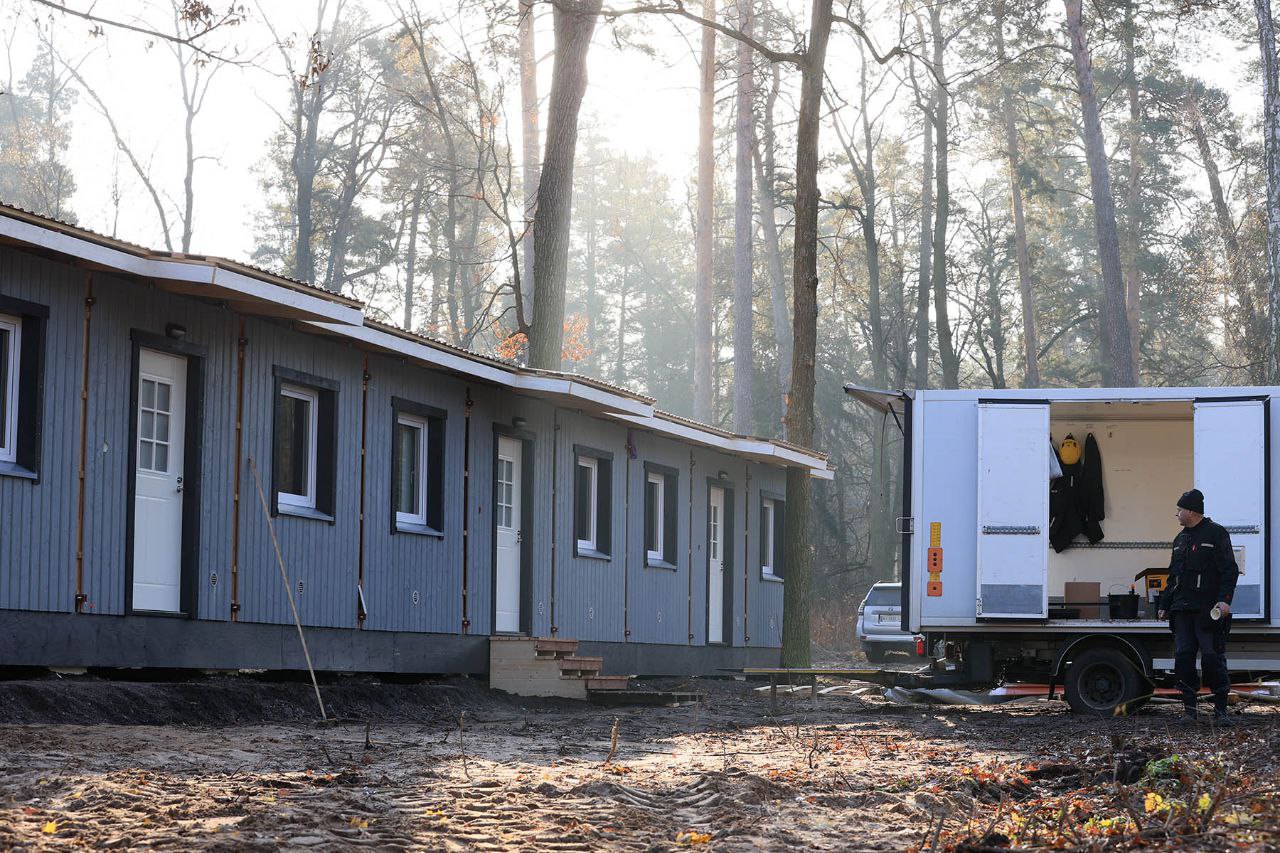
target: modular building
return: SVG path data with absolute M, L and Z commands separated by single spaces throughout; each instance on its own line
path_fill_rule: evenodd
M 1274 570 L 1280 525 L 1273 521 L 1280 462 L 1271 451 L 1280 437 L 1280 423 L 1270 417 L 1270 405 L 1280 390 L 1274 387 L 879 391 L 849 385 L 849 395 L 897 420 L 904 438 L 901 623 L 970 682 L 1035 681 L 1063 684 L 1076 707 L 1104 712 L 1150 695 L 1147 682 L 1169 683 L 1174 662 L 1169 624 L 1157 618 L 1155 599 L 1169 568 L 1173 540 L 1179 529 L 1174 506 L 1183 492 L 1194 487 L 1204 492 L 1206 514 L 1228 530 L 1240 574 L 1233 601 L 1228 664 L 1242 678 L 1280 670 L 1280 588 Z M 1076 498 L 1061 496 L 1085 476 L 1094 504 L 1084 525 L 1070 524 Z M 1059 453 L 1068 437 L 1085 452 L 1080 462 Z
M 0 206 L 0 666 L 288 670 L 304 666 L 292 610 L 296 606 L 317 670 L 405 673 L 484 672 L 490 635 L 573 638 L 619 673 L 695 673 L 778 660 L 785 576 L 780 535 L 788 466 L 831 478 L 824 456 L 783 442 L 740 436 L 664 413 L 646 396 L 582 376 L 526 369 L 372 321 L 359 302 L 242 264 L 215 258 L 154 252 L 19 210 Z

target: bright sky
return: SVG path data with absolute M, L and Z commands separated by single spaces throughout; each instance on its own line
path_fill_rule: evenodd
M 233 32 L 234 42 L 262 55 L 252 67 L 217 66 L 207 103 L 196 122 L 197 149 L 206 158 L 197 165 L 194 252 L 245 258 L 251 253 L 253 220 L 260 193 L 255 172 L 269 137 L 280 125 L 273 111 L 286 108 L 289 83 L 280 75 L 281 61 L 263 19 L 304 45 L 313 25 L 314 4 L 293 0 L 265 0 L 249 7 L 250 21 Z M 180 204 L 183 146 L 182 111 L 176 61 L 168 47 L 131 33 L 108 28 L 105 37 L 89 37 L 89 23 L 51 11 L 28 0 L 0 0 L 0 27 L 6 40 L 15 33 L 3 84 L 21 79 L 37 48 L 33 15 L 52 28 L 57 49 L 78 67 L 106 104 L 140 159 L 149 164 L 157 186 L 168 188 L 174 209 Z M 652 155 L 673 180 L 673 195 L 682 198 L 696 158 L 698 93 L 696 55 L 698 40 L 695 28 L 647 18 L 645 42 L 657 49 L 657 56 L 615 46 L 609 26 L 598 28 L 589 63 L 589 83 L 582 120 L 601 134 L 612 148 L 633 155 Z M 73 205 L 84 226 L 154 247 L 163 247 L 162 235 L 150 199 L 112 142 L 110 131 L 84 91 L 75 109 L 70 156 L 79 186 Z M 1216 37 L 1201 48 L 1187 68 L 1233 93 L 1236 107 L 1251 119 L 1260 112 L 1260 94 L 1247 67 L 1257 54 Z M 837 86 L 853 89 L 856 62 L 850 37 L 844 33 L 835 38 L 827 67 Z M 98 3 L 94 10 L 103 15 L 137 15 L 161 27 L 167 16 L 164 0 L 147 3 Z M 551 13 L 545 6 L 537 13 L 541 95 L 545 98 L 550 81 Z M 424 13 L 454 5 L 452 0 L 419 0 Z M 518 85 L 509 83 L 509 117 L 518 117 Z M 518 157 L 520 128 L 513 122 L 507 132 Z M 118 224 L 112 199 L 117 183 L 122 198 Z M 387 15 L 381 3 L 368 0 L 372 15 Z M 89 8 L 88 0 L 67 0 L 77 8 Z M 728 97 L 730 83 L 722 80 L 720 97 Z

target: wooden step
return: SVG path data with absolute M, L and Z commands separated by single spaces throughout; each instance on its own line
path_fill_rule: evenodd
M 625 690 L 629 687 L 630 677 L 623 675 L 597 675 L 586 678 L 586 686 L 588 690 L 612 691 L 621 690 Z
M 535 639 L 534 647 L 536 654 L 540 657 L 560 657 L 574 654 L 578 647 L 578 640 L 568 639 L 546 638 L 544 637 Z
M 573 671 L 584 673 L 598 673 L 603 665 L 603 657 L 587 657 L 568 656 L 557 659 L 562 673 Z

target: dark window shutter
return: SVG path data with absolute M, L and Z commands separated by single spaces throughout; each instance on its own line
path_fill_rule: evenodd
M 426 520 L 428 526 L 438 531 L 444 531 L 443 505 L 444 501 L 445 419 L 432 417 L 427 419 L 427 482 L 422 485 L 426 490 Z
M 673 564 L 677 563 L 677 544 L 678 522 L 677 503 L 678 499 L 677 478 L 676 474 L 667 474 L 664 478 L 663 484 L 664 492 L 664 540 L 662 547 L 665 561 Z
M 785 502 L 774 500 L 774 550 L 772 566 L 774 575 L 781 578 L 785 576 L 785 540 L 784 536 L 785 522 Z
M 19 465 L 38 474 L 42 444 L 43 364 L 45 321 L 43 317 L 27 315 L 22 318 L 22 336 L 18 370 L 18 431 L 16 453 L 16 460 Z
M 602 553 L 611 554 L 612 513 L 611 515 L 612 494 L 611 461 L 600 458 L 597 462 L 598 468 L 597 503 L 597 549 Z
M 655 550 L 654 545 L 656 522 L 656 485 L 650 481 L 646 475 L 645 483 L 644 506 L 644 543 L 646 551 Z
M 278 509 L 278 496 L 287 478 L 288 464 L 285 458 L 286 450 L 286 443 L 284 435 L 286 424 L 285 402 L 281 390 L 281 383 L 276 380 L 274 398 L 273 437 L 273 447 L 272 454 L 273 458 L 272 473 L 271 502 L 273 515 Z
M 760 521 L 757 535 L 760 565 L 761 569 L 770 563 L 768 551 L 769 538 L 766 534 L 766 528 L 769 522 L 767 510 L 762 500 L 760 508 L 760 513 L 759 517 Z
M 390 500 L 390 528 L 393 535 L 397 530 L 397 514 L 399 510 L 399 499 L 401 488 L 401 475 L 399 410 L 393 405 L 392 410 L 391 433 L 391 477 Z
M 580 464 L 576 464 L 576 480 L 574 500 L 574 522 L 575 536 L 577 540 L 584 540 L 588 538 L 590 530 L 589 517 L 590 480 L 591 474 L 590 469 Z
M 336 505 L 336 480 L 337 454 L 336 450 L 337 416 L 337 393 L 332 391 L 320 391 L 317 430 L 316 503 L 317 510 L 334 516 Z

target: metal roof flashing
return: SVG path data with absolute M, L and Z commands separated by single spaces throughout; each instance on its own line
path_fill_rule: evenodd
M 814 478 L 830 480 L 835 476 L 824 454 L 782 441 L 738 435 L 654 409 L 655 399 L 596 378 L 565 372 L 533 369 L 477 353 L 366 318 L 364 303 L 254 266 L 212 256 L 156 251 L 0 202 L 0 242 L 30 247 L 77 260 L 85 266 L 147 279 L 166 292 L 222 301 L 244 314 L 297 320 L 314 332 L 347 338 L 369 349 L 397 355 L 433 369 L 447 371 L 591 414 L 612 417 L 665 435 L 771 465 L 806 468 Z

